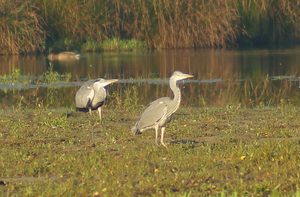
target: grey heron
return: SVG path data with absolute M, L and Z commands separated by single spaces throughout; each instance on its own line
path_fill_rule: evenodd
M 48 59 L 51 61 L 58 60 L 63 61 L 74 60 L 79 59 L 81 58 L 81 54 L 79 54 L 72 52 L 65 51 L 63 52 L 62 52 L 58 54 L 50 54 L 48 55 Z
M 100 121 L 100 125 L 102 125 L 102 113 L 101 108 L 105 103 L 105 101 L 107 97 L 107 93 L 105 87 L 110 84 L 115 82 L 119 80 L 117 79 L 107 79 L 100 78 L 96 79 L 91 79 L 84 83 L 76 93 L 75 97 L 75 101 L 76 111 L 82 111 L 87 112 L 89 111 L 91 119 L 92 131 L 93 129 L 92 120 L 92 110 L 98 110 L 99 117 Z M 93 135 L 94 135 L 94 131 L 93 130 Z
M 163 140 L 165 131 L 165 127 L 167 123 L 171 121 L 172 116 L 176 111 L 179 107 L 181 100 L 181 92 L 179 88 L 176 84 L 177 81 L 180 80 L 193 77 L 193 75 L 183 73 L 179 71 L 175 71 L 170 78 L 169 83 L 170 88 L 173 92 L 174 98 L 172 99 L 168 97 L 163 97 L 156 100 L 150 103 L 142 113 L 139 119 L 136 123 L 131 130 L 133 134 L 137 134 L 147 130 L 154 129 L 156 133 L 156 143 L 157 145 L 158 131 L 161 127 L 161 143 L 164 147 L 168 149 Z

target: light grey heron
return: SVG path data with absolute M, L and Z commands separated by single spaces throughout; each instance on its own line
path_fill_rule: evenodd
M 139 119 L 136 123 L 131 130 L 133 134 L 137 134 L 147 130 L 154 129 L 156 133 L 156 145 L 157 143 L 158 133 L 158 129 L 161 128 L 161 143 L 164 147 L 168 149 L 163 140 L 165 131 L 165 127 L 167 123 L 171 120 L 172 116 L 176 111 L 179 107 L 181 100 L 181 92 L 179 88 L 176 84 L 177 81 L 180 80 L 193 77 L 193 75 L 183 73 L 179 71 L 175 71 L 170 78 L 169 85 L 174 94 L 174 98 L 172 99 L 168 97 L 163 97 L 156 100 L 150 103 L 142 113 Z
M 92 129 L 93 131 L 92 118 L 92 110 L 98 110 L 99 117 L 100 121 L 100 125 L 102 125 L 102 115 L 101 108 L 105 103 L 105 101 L 107 97 L 107 93 L 105 87 L 110 84 L 115 82 L 119 80 L 117 79 L 105 79 L 99 78 L 97 79 L 93 79 L 89 80 L 83 84 L 77 92 L 75 96 L 75 101 L 76 111 L 79 111 L 90 112 Z
M 74 60 L 79 59 L 81 58 L 81 54 L 74 53 L 74 52 L 65 51 L 63 52 L 62 52 L 58 54 L 50 54 L 48 55 L 48 59 L 51 61 L 57 60 L 62 61 Z

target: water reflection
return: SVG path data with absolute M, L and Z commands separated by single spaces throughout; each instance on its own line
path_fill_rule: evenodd
M 281 49 L 259 50 L 218 50 L 214 49 L 206 50 L 180 50 L 139 53 L 126 53 L 122 54 L 114 53 L 83 53 L 81 60 L 71 61 L 56 61 L 52 62 L 54 70 L 61 74 L 71 73 L 74 78 L 92 78 L 101 77 L 126 79 L 131 78 L 168 78 L 173 71 L 178 70 L 195 75 L 195 79 L 217 79 L 215 78 L 230 79 L 259 78 L 263 76 L 291 76 L 299 74 L 298 63 L 300 59 L 300 47 L 286 50 Z M 48 69 L 50 64 L 49 60 L 44 56 L 31 56 L 10 56 L 8 57 L 0 56 L 0 75 L 11 74 L 12 68 L 20 68 L 23 75 L 29 75 L 37 77 Z
M 4 90 L 0 90 L 0 96 L 2 108 L 10 108 L 22 98 L 23 106 L 35 107 L 39 104 L 54 107 L 73 107 L 74 96 L 78 88 L 86 79 L 101 77 L 122 79 L 108 89 L 110 94 L 114 94 L 124 99 L 123 91 L 132 89 L 132 86 L 136 86 L 140 103 L 145 104 L 161 96 L 172 96 L 167 84 L 167 78 L 176 70 L 195 75 L 194 79 L 181 84 L 183 100 L 182 106 L 223 106 L 231 102 L 235 104 L 241 103 L 248 106 L 258 105 L 262 103 L 266 105 L 278 105 L 281 99 L 290 99 L 289 102 L 298 103 L 299 72 L 300 48 L 295 47 L 287 49 L 228 50 L 217 50 L 213 49 L 207 50 L 190 50 L 158 51 L 142 53 L 83 53 L 81 59 L 74 61 L 57 61 L 50 63 L 46 56 L 18 56 L 0 57 L 0 75 L 10 75 L 13 68 L 19 68 L 24 76 L 37 77 L 48 70 L 52 64 L 53 70 L 61 74 L 71 73 L 72 79 L 70 83 L 53 86 L 32 84 L 25 89 L 19 90 L 20 86 L 8 86 L 0 85 Z

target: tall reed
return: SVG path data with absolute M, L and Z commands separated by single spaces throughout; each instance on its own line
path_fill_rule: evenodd
M 166 0 L 142 1 L 134 0 L 132 1 L 116 1 L 118 16 L 121 16 L 121 26 L 126 36 L 132 37 L 138 40 L 145 40 L 148 46 L 152 46 L 156 48 L 180 48 L 203 47 L 217 47 L 224 46 L 229 43 L 233 43 L 237 35 L 238 31 L 235 25 L 235 21 L 237 21 L 237 10 L 230 8 L 226 2 L 220 1 L 207 1 L 183 0 L 172 1 L 170 0 Z
M 2 0 L 0 3 L 0 54 L 13 54 L 28 53 L 38 51 L 43 51 L 45 46 L 45 42 L 43 26 L 43 19 L 37 14 L 38 8 L 33 5 L 35 4 L 31 1 L 13 0 L 15 1 L 6 0 Z
M 232 7 L 238 10 L 239 20 L 240 18 L 239 24 L 240 28 L 244 30 L 244 31 L 238 39 L 238 43 L 242 44 L 261 45 L 271 44 L 292 43 L 299 42 L 300 32 L 300 1 L 282 0 L 264 0 L 260 1 L 254 0 L 255 1 L 243 0 L 242 1 L 236 0 L 232 0 Z
M 148 47 L 163 48 L 219 47 L 237 44 L 246 45 L 278 44 L 288 42 L 300 42 L 300 6 L 298 1 L 284 0 L 257 1 L 241 0 L 230 0 L 226 1 L 214 0 L 138 0 L 40 0 L 33 1 L 29 0 L 22 1 L 18 0 L 13 1 L 3 0 L 0 4 L 0 29 L 0 54 L 12 53 L 17 54 L 38 51 L 42 52 L 56 41 L 61 42 L 71 40 L 72 46 L 81 46 L 87 42 L 96 42 L 101 43 L 105 40 L 113 38 L 132 39 L 145 42 Z M 68 45 L 61 50 L 73 50 Z

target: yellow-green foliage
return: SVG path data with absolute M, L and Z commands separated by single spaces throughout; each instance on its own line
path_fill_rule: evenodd
M 113 38 L 111 39 L 107 39 L 100 43 L 89 41 L 82 45 L 82 50 L 85 51 L 134 51 L 146 49 L 146 46 L 144 42 L 141 42 L 134 39 L 129 40 L 117 38 Z

